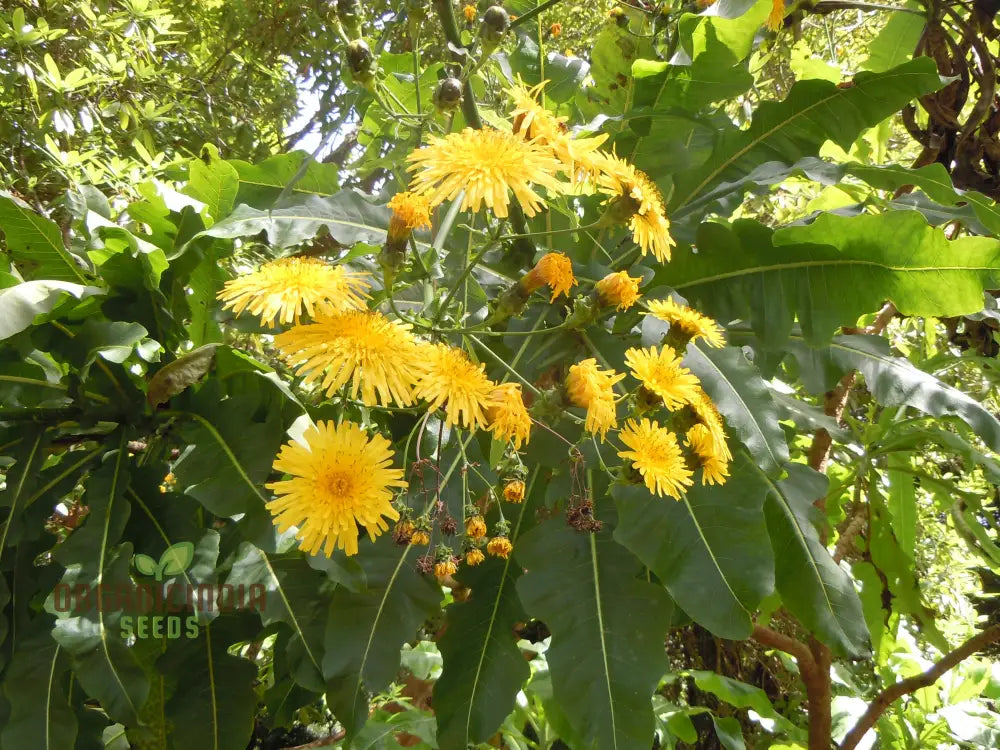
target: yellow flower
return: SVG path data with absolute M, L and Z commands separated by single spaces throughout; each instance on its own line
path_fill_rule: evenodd
M 444 137 L 430 136 L 428 145 L 411 153 L 406 159 L 412 164 L 407 169 L 414 173 L 412 191 L 428 196 L 432 207 L 455 198 L 464 190 L 461 209 L 478 211 L 483 203 L 500 218 L 508 217 L 509 191 L 513 192 L 528 216 L 533 216 L 544 207 L 544 202 L 532 186 L 541 186 L 558 194 L 564 186 L 555 176 L 560 167 L 554 156 L 542 146 L 491 128 L 479 129 L 467 128 L 460 133 L 450 134 Z
M 772 31 L 776 31 L 780 29 L 783 24 L 785 7 L 784 0 L 772 0 L 772 8 L 766 22 L 766 27 Z
M 457 572 L 457 566 L 454 561 L 450 560 L 436 563 L 434 569 L 435 576 L 439 579 L 443 579 Z
M 490 422 L 490 427 L 496 440 L 513 441 L 515 449 L 519 450 L 523 443 L 529 442 L 530 437 L 531 419 L 523 401 L 520 384 L 505 383 L 497 386 L 490 395 L 488 402 L 488 410 L 487 415 Z
M 619 439 L 631 450 L 618 452 L 619 456 L 629 460 L 642 477 L 646 486 L 652 494 L 659 496 L 668 495 L 679 500 L 685 488 L 692 484 L 692 472 L 688 469 L 674 433 L 647 419 L 643 419 L 638 423 L 634 420 L 628 420 L 625 427 L 619 432 Z
M 723 455 L 719 453 L 717 444 L 709 428 L 700 423 L 692 426 L 687 432 L 685 444 L 693 450 L 698 457 L 702 470 L 702 484 L 724 484 L 729 474 L 729 460 Z
M 474 22 L 478 15 L 478 11 L 474 5 L 468 4 L 463 7 L 463 12 L 466 22 L 470 24 Z
M 414 391 L 415 395 L 430 402 L 429 407 L 432 411 L 445 406 L 446 424 L 474 429 L 487 427 L 486 411 L 495 385 L 485 374 L 485 365 L 473 363 L 463 350 L 444 344 L 429 344 L 422 347 L 419 354 L 421 374 Z
M 570 401 L 573 405 L 587 409 L 585 426 L 587 430 L 600 435 L 602 442 L 608 430 L 617 425 L 613 386 L 625 377 L 624 373 L 618 375 L 612 370 L 602 370 L 598 367 L 595 359 L 590 358 L 570 367 L 566 383 L 567 391 Z
M 508 538 L 503 536 L 498 536 L 491 539 L 487 544 L 487 551 L 490 555 L 501 558 L 507 559 L 512 549 L 512 544 Z
M 724 424 L 722 418 L 714 404 L 705 392 L 700 389 L 698 395 L 691 401 L 690 405 L 700 423 L 707 428 L 713 439 L 716 453 L 728 462 L 733 458 L 727 442 Z
M 473 567 L 477 566 L 485 560 L 485 556 L 481 550 L 477 549 L 471 549 L 466 554 L 465 561 L 468 565 Z
M 633 233 L 633 240 L 640 248 L 644 256 L 650 251 L 658 261 L 665 262 L 671 259 L 671 249 L 675 244 L 669 232 L 670 223 L 665 215 L 662 198 L 656 185 L 646 174 L 624 160 L 614 155 L 604 155 L 599 164 L 601 174 L 597 177 L 600 190 L 616 199 L 617 210 L 625 209 L 619 218 L 623 221 L 627 221 Z
M 413 403 L 412 388 L 420 372 L 417 363 L 418 346 L 407 325 L 388 320 L 378 312 L 365 310 L 344 312 L 318 318 L 313 324 L 297 326 L 275 337 L 275 345 L 300 376 L 304 375 L 304 384 L 318 382 L 330 396 L 350 380 L 350 397 L 357 398 L 359 391 L 366 406 L 398 404 L 405 407 Z
M 486 536 L 487 530 L 486 524 L 482 516 L 476 515 L 466 519 L 466 535 L 472 539 L 480 539 Z
M 310 427 L 303 435 L 306 445 L 293 441 L 282 446 L 273 466 L 275 471 L 289 475 L 293 478 L 265 484 L 279 497 L 267 503 L 279 532 L 284 533 L 293 526 L 298 527 L 297 537 L 303 550 L 316 556 L 321 550 L 329 557 L 336 548 L 344 549 L 348 556 L 358 553 L 358 525 L 363 526 L 372 540 L 389 528 L 385 519 L 396 520 L 400 515 L 391 505 L 393 489 L 406 487 L 402 469 L 391 468 L 393 456 L 389 441 L 381 435 L 371 437 L 357 424 L 345 421 L 338 425 L 328 421 Z
M 256 271 L 227 282 L 217 296 L 238 316 L 247 308 L 251 314 L 259 316 L 266 327 L 273 327 L 277 321 L 283 324 L 297 322 L 302 311 L 312 317 L 321 314 L 331 314 L 339 310 L 364 308 L 369 286 L 368 274 L 348 271 L 342 266 L 332 266 L 319 259 L 303 257 L 289 257 L 266 263 Z
M 430 227 L 430 206 L 427 198 L 408 191 L 398 193 L 389 201 L 388 206 L 393 211 L 388 232 L 390 240 L 397 241 L 408 238 L 415 229 L 426 227 Z
M 645 388 L 662 398 L 665 406 L 670 410 L 674 410 L 695 399 L 700 392 L 699 379 L 681 364 L 682 359 L 672 347 L 664 345 L 659 350 L 655 347 L 645 349 L 631 348 L 625 352 L 625 359 L 634 376 L 641 382 Z
M 547 80 L 529 89 L 520 81 L 509 91 L 516 107 L 512 114 L 513 132 L 532 142 L 547 147 L 561 163 L 565 172 L 573 179 L 595 173 L 598 168 L 598 148 L 608 138 L 607 134 L 584 138 L 573 138 L 566 125 L 567 117 L 553 115 L 538 101 Z
M 542 285 L 548 285 L 552 291 L 550 302 L 554 302 L 558 295 L 563 294 L 569 297 L 569 292 L 576 283 L 570 259 L 563 253 L 555 252 L 543 255 L 531 270 L 519 282 L 522 289 L 529 294 Z
M 506 482 L 503 491 L 504 498 L 508 501 L 514 503 L 520 503 L 524 500 L 526 488 L 524 482 L 518 479 L 514 479 Z
M 714 320 L 693 309 L 677 303 L 671 298 L 653 300 L 648 303 L 649 314 L 676 327 L 689 336 L 691 340 L 702 339 L 711 347 L 722 347 L 725 343 L 722 327 Z
M 635 304 L 641 296 L 638 290 L 642 277 L 630 277 L 626 270 L 615 273 L 611 273 L 596 283 L 595 287 L 600 298 L 604 304 L 617 306 L 617 310 L 627 310 Z
M 559 37 L 562 32 L 562 25 L 559 23 L 553 23 L 550 27 L 550 33 L 552 37 Z
M 428 545 L 430 541 L 430 537 L 427 531 L 422 530 L 418 530 L 413 532 L 410 538 L 410 545 Z

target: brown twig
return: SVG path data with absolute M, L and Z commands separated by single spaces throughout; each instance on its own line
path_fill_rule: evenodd
M 948 671 L 964 660 L 991 644 L 1000 640 L 1000 625 L 993 625 L 947 654 L 926 671 L 918 675 L 900 681 L 881 691 L 871 703 L 865 713 L 845 737 L 839 746 L 841 750 L 853 750 L 891 704 L 903 696 L 932 685 Z

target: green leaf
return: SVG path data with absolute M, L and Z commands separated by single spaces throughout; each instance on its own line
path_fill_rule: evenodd
M 621 520 L 614 537 L 653 571 L 683 611 L 719 637 L 742 641 L 752 633 L 751 615 L 763 599 L 774 590 L 774 564 L 762 508 L 769 486 L 765 478 L 744 453 L 737 452 L 731 465 L 731 476 L 722 487 L 693 486 L 681 501 L 653 496 L 643 485 L 613 485 L 612 490 Z
M 606 519 L 602 533 L 575 532 L 561 517 L 541 523 L 521 538 L 515 548 L 516 561 L 528 571 L 517 581 L 517 589 L 527 613 L 544 621 L 552 633 L 552 642 L 546 654 L 553 686 L 553 696 L 583 746 L 611 750 L 648 750 L 654 727 L 651 696 L 667 666 L 663 642 L 671 605 L 661 588 L 637 577 L 639 562 L 613 540 L 611 519 Z
M 778 409 L 767 386 L 754 366 L 748 362 L 741 349 L 733 347 L 716 349 L 688 344 L 684 363 L 701 381 L 706 391 L 726 419 L 728 425 L 733 428 L 759 466 L 768 474 L 776 473 L 789 457 L 785 434 L 778 420 Z
M 63 750 L 74 747 L 77 738 L 78 724 L 76 715 L 68 703 L 63 684 L 70 665 L 68 654 L 52 639 L 47 618 L 39 617 L 33 623 L 33 631 L 30 636 L 21 640 L 3 680 L 3 690 L 10 704 L 10 713 L 0 733 L 0 746 L 7 748 L 37 748 L 41 750 Z
M 937 90 L 943 85 L 934 62 L 931 58 L 918 58 L 884 73 L 858 73 L 850 87 L 841 88 L 827 81 L 811 80 L 796 82 L 784 101 L 763 103 L 756 111 L 748 130 L 730 128 L 721 132 L 712 156 L 703 166 L 674 176 L 674 191 L 668 201 L 668 213 L 693 201 L 719 181 L 731 181 L 750 172 L 760 164 L 778 159 L 790 165 L 806 156 L 815 156 L 824 142 L 831 140 L 847 150 L 864 129 L 874 126 L 895 112 L 912 99 Z M 654 172 L 652 176 L 657 180 L 661 175 Z
M 133 561 L 136 571 L 142 575 L 149 576 L 153 576 L 157 570 L 157 562 L 151 557 L 141 553 L 135 555 Z
M 699 690 L 711 693 L 726 703 L 735 707 L 751 709 L 764 718 L 774 721 L 780 730 L 795 738 L 803 736 L 804 732 L 777 712 L 764 690 L 740 681 L 710 671 L 694 670 L 691 673 Z
M 339 191 L 339 178 L 337 165 L 318 162 L 301 150 L 289 153 L 277 155 L 255 164 L 238 160 L 231 160 L 227 162 L 237 170 L 239 181 L 239 189 L 235 204 L 246 204 L 254 208 L 263 209 L 271 207 L 286 187 L 299 172 L 305 159 L 309 160 L 305 172 L 289 191 L 292 196 L 313 196 L 328 197 Z
M 649 40 L 631 33 L 615 24 L 609 24 L 597 34 L 590 51 L 590 73 L 595 85 L 581 88 L 577 96 L 577 104 L 588 119 L 608 113 L 619 113 L 625 111 L 629 98 L 633 62 L 645 58 L 655 58 L 655 53 Z
M 158 566 L 163 577 L 175 576 L 184 572 L 191 564 L 194 559 L 194 546 L 192 542 L 186 541 L 172 544 L 161 554 Z
M 742 730 L 740 723 L 737 719 L 732 717 L 724 718 L 717 717 L 713 713 L 712 720 L 720 743 L 725 750 L 746 750 L 746 746 L 743 739 Z
M 444 747 L 463 747 L 485 741 L 495 732 L 513 708 L 516 695 L 531 672 L 516 643 L 514 624 L 527 620 L 515 589 L 521 571 L 512 561 L 490 558 L 475 568 L 463 568 L 456 577 L 462 584 L 470 587 L 472 592 L 465 602 L 448 606 L 445 634 L 438 643 L 443 659 L 443 672 L 434 687 L 434 705 L 437 718 L 439 743 Z
M 910 559 L 914 559 L 917 529 L 917 515 L 916 494 L 913 474 L 899 470 L 911 467 L 911 454 L 904 452 L 892 452 L 887 457 L 887 473 L 889 485 L 888 501 L 887 503 L 893 530 L 901 549 Z
M 202 346 L 180 357 L 156 371 L 150 379 L 147 388 L 147 401 L 154 407 L 166 402 L 172 397 L 180 393 L 199 380 L 208 372 L 214 362 L 216 350 L 221 344 L 211 343 Z
M 49 313 L 62 301 L 67 299 L 67 295 L 79 300 L 95 295 L 101 295 L 106 292 L 98 287 L 82 285 L 60 281 L 46 280 L 36 280 L 25 282 L 0 290 L 0 340 L 7 339 L 34 324 L 37 316 Z
M 34 212 L 26 203 L 4 191 L 0 191 L 0 230 L 5 235 L 6 245 L 22 274 L 34 279 L 45 279 L 86 284 L 90 273 L 83 260 L 67 251 L 64 246 L 61 231 L 56 223 Z
M 204 203 L 207 215 L 206 226 L 230 214 L 233 208 L 239 186 L 239 176 L 235 167 L 219 157 L 218 149 L 214 145 L 206 144 L 202 149 L 199 158 L 190 160 L 188 184 L 185 189 L 185 193 Z
M 590 66 L 584 59 L 577 57 L 570 58 L 549 50 L 546 54 L 544 66 L 544 76 L 547 83 L 544 90 L 546 98 L 559 104 L 567 102 L 580 90 L 582 82 L 588 74 Z M 541 82 L 541 71 L 539 67 L 540 54 L 536 35 L 517 28 L 515 35 L 517 39 L 515 48 L 508 58 L 512 72 L 523 80 L 526 85 L 533 86 Z
M 776 483 L 767 480 L 772 490 L 764 503 L 765 515 L 775 558 L 775 584 L 784 604 L 805 628 L 841 656 L 859 657 L 868 654 L 868 629 L 863 615 L 861 602 L 851 578 L 834 560 L 820 539 L 814 523 L 823 521 L 814 505 L 816 500 L 826 495 L 828 484 L 827 477 L 802 464 L 787 464 L 788 477 Z
M 904 12 L 897 12 L 889 14 L 889 19 L 876 36 L 868 45 L 869 57 L 860 65 L 863 69 L 875 72 L 882 72 L 902 64 L 911 58 L 926 24 L 926 19 L 920 15 Z
M 365 590 L 356 593 L 339 586 L 335 591 L 330 606 L 325 635 L 325 651 L 322 666 L 328 686 L 327 699 L 335 715 L 348 731 L 348 739 L 364 725 L 368 715 L 367 691 L 382 691 L 394 678 L 399 668 L 401 644 L 411 639 L 422 622 L 439 610 L 440 588 L 416 570 L 417 550 L 410 546 L 397 546 L 389 534 L 384 534 L 372 544 L 364 545 L 358 560 L 364 570 L 367 586 Z
M 46 458 L 46 449 L 50 440 L 41 426 L 32 426 L 24 430 L 21 440 L 16 449 L 7 453 L 16 462 L 6 470 L 3 490 L 0 490 L 0 508 L 9 508 L 0 527 L 0 560 L 6 547 L 15 543 L 19 535 L 18 529 L 24 509 L 39 495 L 35 491 L 38 484 L 39 472 Z
M 766 347 L 782 347 L 797 317 L 807 341 L 814 345 L 826 343 L 839 326 L 856 324 L 858 318 L 879 308 L 889 298 L 904 315 L 955 316 L 981 311 L 983 288 L 993 288 L 1000 273 L 1000 241 L 970 236 L 951 241 L 914 211 L 896 211 L 848 218 L 824 213 L 810 226 L 791 227 L 773 232 L 753 220 L 739 220 L 730 225 L 706 223 L 699 227 L 696 252 L 679 250 L 668 271 L 660 270 L 655 279 L 673 286 L 697 307 L 723 321 L 746 319 Z
M 291 247 L 313 238 L 324 226 L 336 242 L 349 246 L 357 242 L 381 245 L 385 239 L 391 212 L 386 206 L 371 203 L 355 190 L 345 190 L 327 198 L 311 196 L 299 199 L 293 204 L 266 210 L 257 209 L 244 205 L 238 206 L 232 214 L 199 235 L 226 238 L 246 237 L 265 232 L 271 245 L 277 248 Z

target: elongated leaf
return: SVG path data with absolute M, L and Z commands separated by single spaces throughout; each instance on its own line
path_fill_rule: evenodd
M 612 518 L 605 519 L 605 529 L 597 534 L 575 531 L 560 518 L 537 525 L 515 547 L 516 559 L 528 572 L 518 580 L 517 589 L 528 615 L 542 619 L 553 634 L 547 656 L 555 700 L 584 747 L 606 748 L 610 750 L 648 750 L 654 730 L 651 695 L 667 666 L 663 643 L 671 603 L 659 587 L 637 578 L 639 562 L 612 539 Z
M 350 738 L 364 723 L 368 714 L 367 691 L 377 691 L 385 688 L 394 678 L 399 667 L 401 645 L 412 637 L 422 622 L 437 611 L 440 603 L 440 588 L 417 572 L 415 563 L 418 552 L 412 547 L 395 545 L 390 535 L 384 534 L 358 556 L 365 573 L 367 589 L 357 594 L 339 586 L 335 591 L 330 606 L 325 635 L 325 650 L 322 666 L 328 686 L 327 699 L 336 717 L 346 727 Z
M 752 709 L 762 717 L 774 721 L 778 728 L 787 733 L 792 737 L 802 737 L 804 733 L 776 710 L 766 692 L 758 687 L 710 671 L 700 670 L 692 670 L 691 674 L 698 689 L 714 694 L 723 701 L 735 707 Z
M 0 746 L 5 750 L 19 748 L 37 748 L 41 750 L 61 750 L 74 747 L 77 735 L 78 723 L 72 708 L 68 705 L 63 685 L 63 681 L 70 664 L 68 654 L 51 638 L 49 618 L 41 617 L 34 622 L 35 629 L 31 636 L 21 641 L 3 681 L 3 689 L 10 706 L 10 715 L 0 733 Z
M 724 321 L 740 318 L 749 321 L 756 334 L 768 347 L 779 348 L 791 331 L 796 317 L 807 340 L 813 345 L 827 342 L 839 326 L 855 324 L 860 315 L 874 311 L 888 298 L 905 314 L 935 316 L 963 315 L 981 310 L 983 288 L 992 288 L 1000 274 L 1000 242 L 976 236 L 947 241 L 941 231 L 928 226 L 917 212 L 898 211 L 880 215 L 866 215 L 850 218 L 824 214 L 810 226 L 787 228 L 774 233 L 754 221 L 740 220 L 730 226 L 708 222 L 699 228 L 697 253 L 683 252 L 658 277 L 689 298 L 696 306 Z
M 733 428 L 759 466 L 768 474 L 777 472 L 788 459 L 788 449 L 784 431 L 778 421 L 778 409 L 767 386 L 754 366 L 749 363 L 740 349 L 731 347 L 719 349 L 689 345 L 684 362 L 700 379 L 706 391 L 726 419 L 729 426 Z
M 775 584 L 784 604 L 810 632 L 840 655 L 858 657 L 868 653 L 868 629 L 863 615 L 861 602 L 850 576 L 835 563 L 829 552 L 821 542 L 814 523 L 819 514 L 813 503 L 826 494 L 828 482 L 827 477 L 802 464 L 787 464 L 788 477 L 776 483 L 767 480 L 772 490 L 765 502 L 765 516 L 775 558 Z
M 63 300 L 71 296 L 77 299 L 103 294 L 104 290 L 98 287 L 81 285 L 62 281 L 36 280 L 25 282 L 0 290 L 0 340 L 8 338 L 32 325 L 36 317 L 50 312 Z
M 56 223 L 36 213 L 24 202 L 8 193 L 0 191 L 0 231 L 5 237 L 6 245 L 24 276 L 34 279 L 43 279 L 86 284 L 89 276 L 83 260 L 69 253 L 64 246 L 61 231 Z
M 271 207 L 282 192 L 298 173 L 304 160 L 310 156 L 301 150 L 289 153 L 277 155 L 255 164 L 238 160 L 228 161 L 238 172 L 239 189 L 236 199 L 236 204 L 246 204 L 254 208 L 263 209 Z M 340 190 L 337 165 L 321 163 L 311 159 L 305 172 L 289 191 L 292 196 L 311 195 L 325 197 L 332 195 Z
M 891 516 L 891 522 L 894 533 L 902 551 L 910 560 L 914 559 L 917 529 L 917 515 L 916 494 L 913 474 L 901 470 L 910 467 L 911 454 L 904 452 L 894 452 L 887 456 L 889 491 L 887 506 Z
M 513 708 L 515 697 L 531 671 L 516 644 L 517 638 L 513 631 L 514 625 L 527 619 L 514 587 L 521 571 L 512 561 L 491 558 L 478 567 L 462 570 L 457 579 L 473 591 L 467 601 L 448 607 L 447 629 L 439 644 L 444 663 L 443 671 L 434 688 L 434 703 L 440 747 L 460 747 L 485 741 L 493 734 Z
M 215 352 L 219 345 L 210 342 L 188 353 L 159 369 L 150 379 L 147 389 L 147 401 L 154 407 L 164 403 L 196 382 L 208 372 L 215 360 Z
M 343 245 L 352 245 L 358 242 L 377 245 L 384 241 L 391 213 L 386 206 L 369 203 L 361 194 L 352 190 L 345 190 L 327 198 L 311 196 L 299 200 L 292 204 L 269 210 L 262 210 L 241 204 L 229 217 L 201 233 L 212 237 L 231 238 L 250 236 L 265 232 L 270 243 L 277 248 L 289 247 L 313 238 L 325 226 L 332 238 Z
M 621 519 L 614 537 L 654 572 L 680 607 L 697 622 L 721 637 L 737 640 L 748 638 L 752 630 L 751 614 L 774 587 L 774 564 L 762 508 L 770 486 L 745 453 L 735 454 L 729 479 L 722 487 L 693 486 L 681 501 L 652 496 L 644 486 L 616 485 L 611 488 Z
M 209 144 L 202 148 L 199 158 L 192 159 L 189 166 L 189 180 L 185 192 L 205 204 L 206 224 L 216 222 L 226 216 L 232 211 L 239 186 L 239 177 L 236 168 L 231 164 L 219 158 L 218 148 Z
M 816 156 L 823 143 L 830 139 L 846 150 L 864 129 L 875 125 L 898 110 L 911 99 L 937 90 L 942 84 L 933 59 L 919 58 L 884 73 L 859 73 L 848 87 L 839 87 L 827 81 L 811 80 L 796 82 L 784 102 L 764 103 L 758 109 L 748 130 L 728 129 L 722 132 L 711 159 L 704 166 L 674 177 L 674 191 L 668 202 L 668 210 L 672 211 L 694 199 L 719 181 L 733 181 L 766 161 L 780 160 L 791 164 L 806 156 Z
M 33 427 L 26 430 L 16 450 L 8 453 L 16 461 L 6 474 L 4 488 L 0 493 L 0 509 L 9 508 L 0 524 L 0 559 L 2 559 L 6 546 L 15 542 L 19 535 L 20 517 L 32 499 L 38 496 L 35 492 L 39 482 L 39 471 L 46 458 L 46 447 L 49 441 L 42 427 Z
M 876 37 L 868 45 L 869 56 L 862 64 L 863 69 L 878 72 L 886 71 L 905 62 L 911 58 L 927 21 L 919 15 L 903 12 L 891 13 L 891 15 Z

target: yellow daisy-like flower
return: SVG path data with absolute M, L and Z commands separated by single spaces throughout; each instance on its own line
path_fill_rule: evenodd
M 669 232 L 670 224 L 665 214 L 661 195 L 654 182 L 643 172 L 617 156 L 605 154 L 599 164 L 601 172 L 597 179 L 600 190 L 618 200 L 621 221 L 627 220 L 633 235 L 633 240 L 640 248 L 644 256 L 650 251 L 659 262 L 668 262 L 671 257 L 671 249 L 675 243 Z
M 483 203 L 498 217 L 506 219 L 510 200 L 508 191 L 513 192 L 527 216 L 533 216 L 544 207 L 544 202 L 533 187 L 540 186 L 554 192 L 560 192 L 564 186 L 555 176 L 561 167 L 554 156 L 543 146 L 491 128 L 478 129 L 467 128 L 460 133 L 450 134 L 444 137 L 429 136 L 429 145 L 414 151 L 406 158 L 411 164 L 407 170 L 414 172 L 412 190 L 416 193 L 428 196 L 432 207 L 455 198 L 464 190 L 461 210 L 479 211 Z
M 476 6 L 471 4 L 468 4 L 463 7 L 463 14 L 467 23 L 473 23 L 478 16 L 478 12 Z
M 728 445 L 723 420 L 714 404 L 705 392 L 699 389 L 699 394 L 690 402 L 690 406 L 700 423 L 706 427 L 713 438 L 716 453 L 727 461 L 732 460 L 732 455 Z
M 588 404 L 585 421 L 585 428 L 600 437 L 602 444 L 605 440 L 608 430 L 617 426 L 615 401 L 611 398 L 595 398 Z
M 550 33 L 552 37 L 557 37 L 561 35 L 562 31 L 562 25 L 559 23 L 553 23 L 550 27 Z
M 427 531 L 422 530 L 418 530 L 413 532 L 410 538 L 410 544 L 417 546 L 427 546 L 430 542 L 430 537 Z
M 495 385 L 485 374 L 485 365 L 473 363 L 463 350 L 444 344 L 429 344 L 422 347 L 419 355 L 421 374 L 414 391 L 415 395 L 428 401 L 431 411 L 444 406 L 447 424 L 475 429 L 487 427 L 486 414 Z
M 785 5 L 784 0 L 772 0 L 772 8 L 766 22 L 766 27 L 772 31 L 777 31 L 782 27 L 784 19 Z
M 289 257 L 266 263 L 256 271 L 227 282 L 217 296 L 238 316 L 245 310 L 259 317 L 267 327 L 273 327 L 277 321 L 282 324 L 297 323 L 302 312 L 314 317 L 319 314 L 331 314 L 339 310 L 364 308 L 369 286 L 367 273 L 352 272 L 339 265 L 332 266 L 317 258 Z
M 686 487 L 692 484 L 692 472 L 686 466 L 684 458 L 674 433 L 654 422 L 645 418 L 638 422 L 629 419 L 625 426 L 618 434 L 619 438 L 630 450 L 617 452 L 619 456 L 629 460 L 642 477 L 646 486 L 652 494 L 659 496 L 668 495 L 679 500 Z
M 487 551 L 490 555 L 501 558 L 507 559 L 512 549 L 512 544 L 508 538 L 503 536 L 499 536 L 491 539 L 487 544 Z
M 506 383 L 498 386 L 492 391 L 488 400 L 488 409 L 487 414 L 490 424 L 490 428 L 497 440 L 508 441 L 513 441 L 515 449 L 519 450 L 523 443 L 529 442 L 530 437 L 531 419 L 524 404 L 520 384 Z
M 472 567 L 478 566 L 480 564 L 485 560 L 485 556 L 481 550 L 477 549 L 471 549 L 466 553 L 465 560 L 466 564 Z
M 681 365 L 682 359 L 671 346 L 662 346 L 659 350 L 655 347 L 643 349 L 631 348 L 625 352 L 625 359 L 634 376 L 642 383 L 644 387 L 661 398 L 668 409 L 674 410 L 697 398 L 700 392 L 700 381 L 691 371 Z
M 391 505 L 393 489 L 406 487 L 402 469 L 391 468 L 393 456 L 389 441 L 381 435 L 370 437 L 358 424 L 343 422 L 339 425 L 326 421 L 309 428 L 302 436 L 307 445 L 292 441 L 282 446 L 273 466 L 275 471 L 289 474 L 293 478 L 265 484 L 279 497 L 267 503 L 279 532 L 284 533 L 293 526 L 298 527 L 297 537 L 303 550 L 314 555 L 322 550 L 329 557 L 335 549 L 344 549 L 348 556 L 358 553 L 358 525 L 363 526 L 372 540 L 389 528 L 385 519 L 396 520 L 400 515 Z
M 457 573 L 457 566 L 454 561 L 449 560 L 436 563 L 434 569 L 435 576 L 440 580 Z
M 388 320 L 378 312 L 365 310 L 344 312 L 318 318 L 313 324 L 297 326 L 275 337 L 275 345 L 299 375 L 304 375 L 304 384 L 318 383 L 330 396 L 350 380 L 350 396 L 355 399 L 360 392 L 362 402 L 368 406 L 397 404 L 405 407 L 413 403 L 412 387 L 420 373 L 417 361 L 418 344 L 409 331 L 409 325 Z
M 697 456 L 702 469 L 702 484 L 724 484 L 729 476 L 729 460 L 723 455 L 719 453 L 717 443 L 709 428 L 700 423 L 692 426 L 687 432 L 685 444 L 693 450 Z
M 713 319 L 689 307 L 676 303 L 672 298 L 658 300 L 650 301 L 647 306 L 651 315 L 678 328 L 689 336 L 691 340 L 702 339 L 710 346 L 718 348 L 726 345 L 722 327 Z
M 523 277 L 519 283 L 522 289 L 529 294 L 543 285 L 548 285 L 552 292 L 550 303 L 554 301 L 561 293 L 568 297 L 571 289 L 576 283 L 570 259 L 564 253 L 554 252 L 543 255 L 531 270 Z
M 508 501 L 514 503 L 520 503 L 524 500 L 526 488 L 524 482 L 519 479 L 514 479 L 506 482 L 503 489 L 504 498 Z
M 572 404 L 587 409 L 585 426 L 587 430 L 600 435 L 603 442 L 609 429 L 617 425 L 613 386 L 625 377 L 624 373 L 617 374 L 612 370 L 601 370 L 597 365 L 596 359 L 590 358 L 570 367 L 566 382 L 567 393 Z
M 594 285 L 599 297 L 604 304 L 615 306 L 619 310 L 627 310 L 635 304 L 641 296 L 638 290 L 642 277 L 630 277 L 626 270 L 609 274 Z
M 466 535 L 472 539 L 480 539 L 485 537 L 487 532 L 487 526 L 482 516 L 476 515 L 466 519 Z
M 414 230 L 424 227 L 430 227 L 430 204 L 426 197 L 408 191 L 395 194 L 387 205 L 393 211 L 388 232 L 390 240 L 399 240 L 408 238 Z
M 526 139 L 549 148 L 562 165 L 565 172 L 574 179 L 596 173 L 599 161 L 598 147 L 609 137 L 605 134 L 586 138 L 573 138 L 565 124 L 568 118 L 564 116 L 557 117 L 548 111 L 539 100 L 547 80 L 529 89 L 520 81 L 509 91 L 516 107 L 512 114 L 513 132 Z

